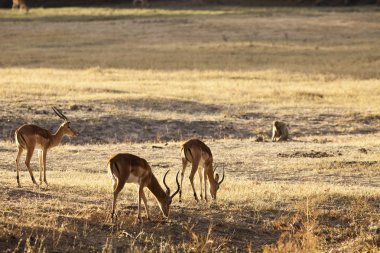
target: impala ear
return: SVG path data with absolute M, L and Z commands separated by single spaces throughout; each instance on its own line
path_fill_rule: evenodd
M 215 181 L 218 182 L 219 182 L 219 174 L 217 172 L 215 175 Z

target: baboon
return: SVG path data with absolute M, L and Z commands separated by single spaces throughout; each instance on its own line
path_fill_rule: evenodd
M 150 5 L 148 0 L 133 0 L 133 5 L 136 7 L 139 2 L 140 4 L 140 6 L 143 7 L 149 7 Z
M 27 5 L 26 4 L 25 0 L 13 0 L 12 9 L 24 9 L 27 13 L 29 9 Z
M 288 129 L 287 125 L 283 122 L 277 121 L 273 121 L 273 127 L 272 138 L 272 142 L 285 141 L 288 139 L 289 135 Z

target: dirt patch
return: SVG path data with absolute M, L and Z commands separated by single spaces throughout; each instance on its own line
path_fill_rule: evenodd
M 297 99 L 314 100 L 312 101 L 316 100 L 320 100 L 324 98 L 324 95 L 319 93 L 311 92 L 297 92 L 295 95 L 295 96 Z
M 380 163 L 377 161 L 333 161 L 328 167 L 328 169 L 340 169 L 344 168 L 349 169 L 367 169 L 375 167 L 378 167 L 380 170 Z
M 326 152 L 322 151 L 316 151 L 312 150 L 310 151 L 298 151 L 291 153 L 280 153 L 277 155 L 278 157 L 291 158 L 306 158 L 304 157 L 311 158 L 318 158 L 333 157 L 337 155 L 343 155 L 339 152 L 336 154 Z

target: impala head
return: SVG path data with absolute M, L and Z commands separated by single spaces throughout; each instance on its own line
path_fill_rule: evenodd
M 63 131 L 64 135 L 72 136 L 76 136 L 79 134 L 75 130 L 71 128 L 70 123 L 70 122 L 67 118 L 62 112 L 62 111 L 55 107 L 52 107 L 53 110 L 56 114 L 58 116 L 65 121 L 60 125 L 60 127 Z
M 223 167 L 223 176 L 221 180 L 219 182 L 219 175 L 217 172 L 215 175 L 215 180 L 216 184 L 210 184 L 210 193 L 212 197 L 212 199 L 216 200 L 216 194 L 221 184 L 224 180 L 225 176 L 224 169 L 224 165 Z M 215 173 L 216 168 L 215 166 L 214 173 Z
M 176 177 L 177 189 L 171 196 L 170 193 L 170 188 L 167 186 L 166 181 L 166 177 L 169 171 L 169 169 L 165 174 L 163 180 L 163 182 L 166 188 L 166 197 L 164 201 L 160 202 L 160 207 L 162 212 L 165 217 L 168 217 L 169 215 L 169 211 L 170 205 L 172 202 L 172 200 L 176 194 L 180 191 L 180 186 L 178 178 L 179 174 L 179 172 L 178 172 Z

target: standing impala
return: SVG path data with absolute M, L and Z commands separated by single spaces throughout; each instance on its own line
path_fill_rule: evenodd
M 17 8 L 24 9 L 26 13 L 27 12 L 28 12 L 29 9 L 25 2 L 25 0 L 13 0 L 12 3 L 13 3 L 12 5 L 12 9 L 19 9 Z
M 40 166 L 40 184 L 42 184 L 42 170 L 43 172 L 43 180 L 48 187 L 48 184 L 46 178 L 46 157 L 48 149 L 52 148 L 60 144 L 61 140 L 65 135 L 72 136 L 76 136 L 77 132 L 70 127 L 70 123 L 66 116 L 57 108 L 53 107 L 53 109 L 57 116 L 64 120 L 54 135 L 47 130 L 32 124 L 25 124 L 18 128 L 15 132 L 15 141 L 18 147 L 18 154 L 16 159 L 16 163 L 17 179 L 18 187 L 21 187 L 19 177 L 19 164 L 20 158 L 24 150 L 28 151 L 27 152 L 26 157 L 25 164 L 30 174 L 33 183 L 37 185 L 32 171 L 30 167 L 30 163 L 34 150 L 38 148 L 38 154 Z
M 180 191 L 180 186 L 178 180 L 179 171 L 177 174 L 176 181 L 178 189 L 170 196 L 170 190 L 165 181 L 169 170 L 165 174 L 163 181 L 166 188 L 166 193 L 161 187 L 153 173 L 151 168 L 146 160 L 137 156 L 130 154 L 118 154 L 109 160 L 108 165 L 109 171 L 113 181 L 113 185 L 114 195 L 111 215 L 113 220 L 115 214 L 116 201 L 118 195 L 126 183 L 134 183 L 138 184 L 138 219 L 141 220 L 141 213 L 140 209 L 141 205 L 141 199 L 143 199 L 148 220 L 150 219 L 147 202 L 143 189 L 146 186 L 154 195 L 164 216 L 168 218 L 170 205 L 174 196 Z
M 213 161 L 213 157 L 210 148 L 205 144 L 201 141 L 197 139 L 192 139 L 185 142 L 182 146 L 181 153 L 183 168 L 181 175 L 181 185 L 179 197 L 181 203 L 182 191 L 182 184 L 185 170 L 189 161 L 193 165 L 189 177 L 196 201 L 198 201 L 198 199 L 193 182 L 195 173 L 198 172 L 200 179 L 200 183 L 201 191 L 200 196 L 202 200 L 202 174 L 201 167 L 203 167 L 204 181 L 204 187 L 205 199 L 207 202 L 207 177 L 210 185 L 210 192 L 213 199 L 216 200 L 216 194 L 221 184 L 224 180 L 224 167 L 223 170 L 223 177 L 219 182 L 219 174 L 215 174 L 214 178 Z

